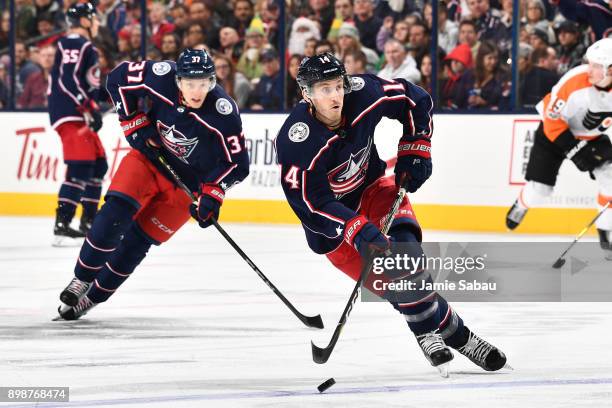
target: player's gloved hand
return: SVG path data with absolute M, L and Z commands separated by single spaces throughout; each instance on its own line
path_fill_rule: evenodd
M 200 227 L 205 228 L 209 227 L 212 223 L 211 218 L 218 219 L 221 205 L 222 205 L 225 194 L 224 190 L 217 184 L 208 183 L 201 186 L 201 195 L 199 196 L 197 204 L 193 203 L 190 207 L 190 212 L 193 218 L 199 223 Z
M 344 235 L 344 240 L 358 251 L 363 258 L 367 258 L 372 255 L 388 251 L 390 247 L 390 241 L 381 231 L 364 216 L 360 215 L 345 222 Z
M 96 102 L 90 99 L 86 99 L 77 109 L 85 117 L 87 124 L 94 132 L 98 132 L 101 128 L 103 123 L 102 118 L 102 114 L 99 107 Z
M 428 140 L 418 140 L 413 142 L 400 142 L 398 149 L 398 158 L 395 167 L 395 182 L 398 188 L 404 186 L 408 192 L 416 192 L 422 185 L 432 174 L 431 145 Z
M 158 150 L 159 146 L 155 143 L 155 136 L 157 136 L 157 130 L 145 114 L 140 112 L 133 115 L 128 119 L 121 121 L 121 126 L 127 141 L 130 146 L 142 153 L 153 162 L 157 162 Z
M 567 158 L 573 161 L 576 166 L 580 171 L 591 172 L 596 168 L 602 165 L 608 161 L 612 160 L 612 144 L 607 135 L 602 135 L 594 139 L 588 140 L 579 140 L 574 137 L 569 130 L 559 135 L 555 142 L 559 146 L 564 150 Z

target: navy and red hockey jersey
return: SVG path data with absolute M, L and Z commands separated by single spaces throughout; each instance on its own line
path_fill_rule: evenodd
M 245 146 L 245 142 L 240 115 L 236 104 L 218 84 L 208 93 L 204 102 L 199 109 L 192 109 L 179 103 L 179 91 L 175 81 L 176 63 L 169 61 L 158 62 L 153 61 L 125 62 L 119 65 L 108 75 L 106 87 L 121 121 L 141 110 L 146 98 L 149 108 L 145 113 L 151 122 L 156 125 L 159 137 L 155 140 L 161 147 L 161 153 L 193 192 L 198 192 L 201 183 L 217 183 L 225 190 L 242 181 L 249 174 L 249 159 Z
M 48 97 L 48 106 L 51 124 L 54 129 L 62 123 L 72 121 L 85 121 L 83 115 L 77 108 L 87 100 L 97 101 L 100 82 L 100 73 L 98 63 L 98 55 L 95 47 L 88 39 L 77 34 L 70 34 L 59 39 L 57 43 L 57 50 L 47 93 Z
M 375 128 L 382 118 L 386 117 L 400 121 L 404 126 L 400 142 L 408 142 L 430 138 L 432 133 L 432 101 L 430 95 L 421 88 L 403 79 L 387 81 L 373 75 L 360 75 L 351 77 L 352 91 L 344 96 L 343 115 L 343 127 L 332 131 L 312 116 L 308 104 L 300 102 L 292 111 L 279 132 L 275 142 L 281 171 L 281 184 L 290 205 L 302 223 L 309 246 L 315 252 L 321 254 L 331 252 L 342 243 L 344 225 L 346 221 L 356 216 L 364 190 L 385 173 L 386 163 L 380 159 L 373 141 Z

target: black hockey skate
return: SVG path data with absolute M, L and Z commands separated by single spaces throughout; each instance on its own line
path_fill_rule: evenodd
M 514 230 L 521 223 L 525 216 L 528 210 L 526 209 L 522 209 L 519 205 L 517 199 L 509 210 L 506 217 L 506 225 L 510 230 Z
M 605 258 L 608 260 L 612 260 L 612 242 L 609 241 L 612 237 L 612 232 L 604 230 L 598 229 L 598 233 L 600 242 L 600 247 L 604 250 Z
M 82 231 L 77 230 L 70 227 L 70 220 L 61 215 L 58 210 L 56 213 L 56 217 L 54 229 L 54 240 L 52 245 L 57 247 L 68 246 L 80 246 L 82 243 L 82 239 L 86 236 Z
M 93 220 L 93 218 L 88 217 L 84 215 L 82 215 L 80 221 L 79 227 L 79 231 L 83 233 L 85 235 L 87 235 L 92 226 Z
M 436 367 L 442 377 L 448 377 L 448 364 L 454 357 L 449 348 L 445 345 L 444 341 L 437 330 L 432 332 L 427 333 L 416 336 L 417 341 L 425 356 L 432 366 Z
M 82 281 L 75 277 L 71 281 L 67 287 L 61 292 L 60 296 L 60 300 L 65 304 L 69 306 L 76 306 L 81 298 L 85 295 L 92 283 Z
M 504 367 L 511 369 L 513 369 L 506 364 L 507 359 L 502 351 L 476 335 L 464 326 L 467 342 L 462 346 L 455 349 L 465 356 L 477 365 L 487 371 L 496 371 Z
M 83 296 L 79 301 L 77 305 L 75 306 L 62 305 L 58 308 L 59 318 L 54 320 L 76 320 L 88 313 L 91 309 L 97 305 L 97 304 L 91 301 L 87 296 Z

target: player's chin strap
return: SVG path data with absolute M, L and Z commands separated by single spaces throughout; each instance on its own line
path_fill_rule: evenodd
M 210 219 L 212 223 L 219 232 L 241 256 L 266 284 L 294 314 L 301 321 L 307 326 L 310 327 L 322 329 L 324 326 L 320 315 L 312 316 L 307 316 L 299 312 L 293 305 L 275 286 L 263 273 L 246 254 L 235 242 L 219 224 L 215 218 L 211 217 Z M 179 188 L 181 188 L 190 198 L 193 202 L 197 202 L 196 198 L 188 186 L 183 183 L 180 177 L 161 154 L 157 154 L 157 159 L 172 177 Z

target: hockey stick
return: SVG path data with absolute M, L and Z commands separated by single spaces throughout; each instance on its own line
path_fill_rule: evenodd
M 369 272 L 373 265 L 374 259 L 372 258 L 363 268 L 341 316 L 330 341 L 326 348 L 317 347 L 311 340 L 313 361 L 320 364 L 327 362 L 339 338 L 340 334 L 359 295 L 361 285 L 363 281 L 363 276 Z M 398 194 L 389 212 L 381 230 L 382 234 L 387 234 L 390 228 L 392 221 L 400 206 L 406 194 L 406 190 L 403 187 L 399 189 Z
M 299 312 L 292 304 L 274 285 L 263 273 L 218 223 L 216 219 L 211 217 L 211 222 L 219 232 L 236 251 L 259 276 L 267 285 L 295 315 L 301 321 L 307 326 L 310 327 L 322 329 L 324 326 L 320 315 L 312 316 L 307 316 Z M 172 177 L 177 184 L 190 198 L 196 204 L 197 199 L 188 187 L 182 181 L 179 176 L 162 155 L 158 155 L 158 160 L 164 167 Z
M 604 207 L 586 227 L 582 229 L 582 230 L 574 240 L 569 246 L 554 263 L 552 267 L 556 269 L 560 269 L 564 265 L 566 261 L 564 257 L 570 250 L 582 237 L 590 228 L 610 206 L 611 202 L 609 200 Z

